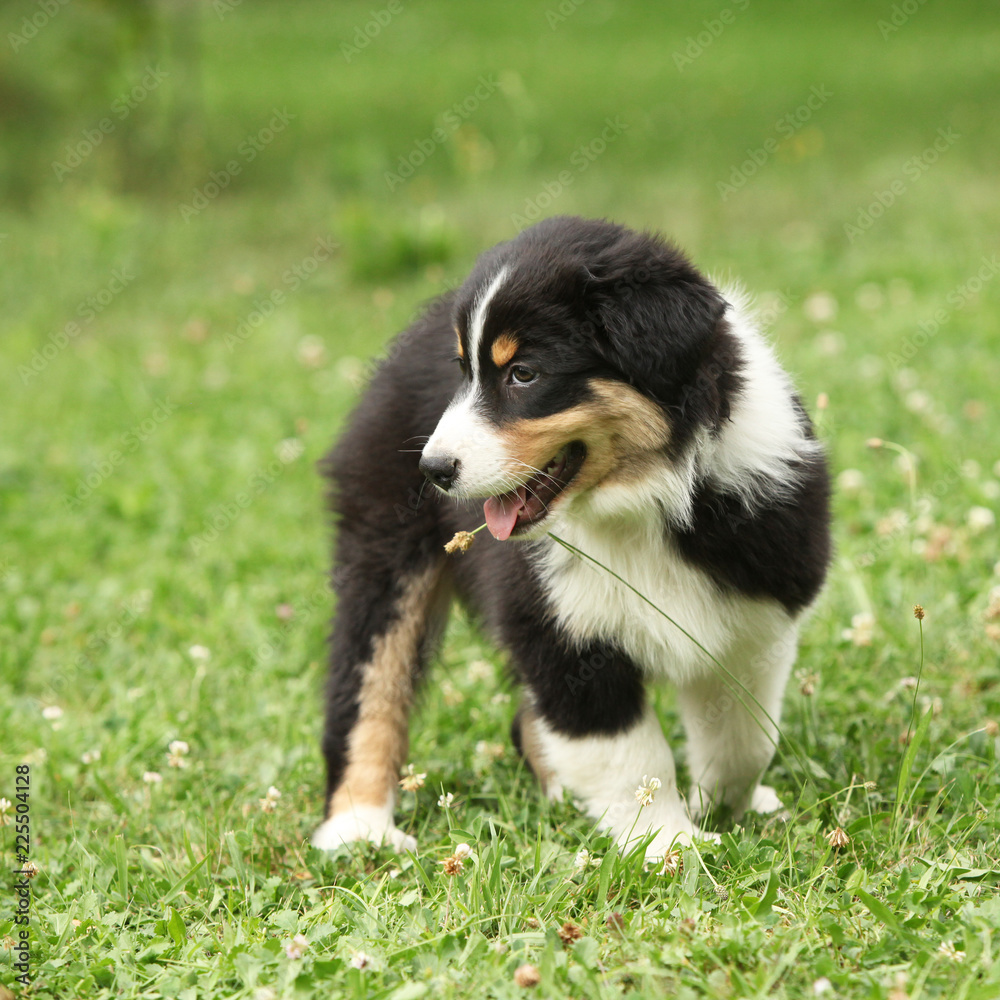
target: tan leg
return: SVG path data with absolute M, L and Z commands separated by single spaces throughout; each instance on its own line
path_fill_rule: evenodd
M 440 563 L 408 579 L 396 604 L 396 618 L 385 632 L 374 641 L 370 660 L 360 667 L 361 679 L 357 716 L 346 742 L 346 759 L 342 776 L 328 803 L 327 818 L 314 835 L 312 844 L 326 850 L 354 840 L 388 841 L 398 849 L 415 849 L 415 841 L 394 826 L 393 815 L 399 773 L 408 753 L 408 721 L 414 694 L 414 678 L 447 608 L 448 594 L 443 582 Z

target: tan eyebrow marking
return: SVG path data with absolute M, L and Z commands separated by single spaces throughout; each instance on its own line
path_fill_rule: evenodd
M 501 367 L 507 364 L 513 357 L 518 350 L 519 344 L 516 338 L 513 334 L 505 332 L 500 335 L 494 342 L 491 349 L 491 356 L 494 363 L 497 367 Z
M 459 329 L 456 324 L 454 330 L 457 341 L 457 350 L 458 356 L 464 360 L 464 350 L 462 345 L 461 336 Z

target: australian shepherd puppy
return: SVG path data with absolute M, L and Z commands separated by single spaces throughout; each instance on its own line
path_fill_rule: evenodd
M 739 814 L 776 810 L 780 799 L 760 780 L 775 751 L 783 692 L 796 657 L 798 624 L 822 586 L 830 554 L 828 468 L 802 403 L 739 295 L 718 289 L 669 242 L 607 222 L 556 216 L 483 253 L 461 289 L 439 300 L 395 342 L 327 462 L 337 523 L 335 586 L 338 595 L 323 745 L 328 772 L 325 819 L 312 840 L 321 849 L 363 839 L 413 850 L 416 842 L 394 824 L 395 789 L 408 752 L 408 722 L 415 694 L 455 596 L 467 605 L 507 656 L 523 690 L 512 739 L 549 797 L 565 792 L 625 845 L 652 834 L 647 853 L 661 856 L 677 840 L 699 835 L 698 818 L 717 804 Z M 665 679 L 674 685 L 686 735 L 690 789 L 682 796 L 670 751 L 646 688 Z M 444 550 L 455 535 L 486 521 L 467 552 Z

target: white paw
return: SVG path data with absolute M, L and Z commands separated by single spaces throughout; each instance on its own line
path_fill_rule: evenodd
M 353 811 L 340 813 L 326 820 L 315 832 L 311 841 L 312 845 L 322 850 L 331 851 L 341 846 L 361 841 L 380 845 L 387 842 L 396 852 L 415 851 L 417 846 L 415 838 L 398 829 L 392 821 L 391 811 L 369 807 L 359 807 Z
M 758 785 L 752 794 L 748 811 L 764 814 L 768 814 L 776 812 L 782 808 L 782 802 L 773 788 L 769 786 Z
M 681 809 L 671 809 L 666 816 L 648 818 L 641 816 L 634 828 L 619 835 L 618 843 L 625 851 L 634 846 L 637 842 L 655 831 L 655 836 L 646 849 L 646 861 L 662 860 L 670 851 L 689 846 L 694 842 L 699 840 L 719 843 L 721 838 L 715 833 L 704 831 L 694 824 Z
M 705 841 L 717 844 L 721 842 L 719 835 L 692 826 L 691 830 L 672 831 L 660 830 L 646 849 L 645 857 L 647 862 L 662 861 L 669 852 L 690 846 L 697 841 Z
M 545 785 L 544 792 L 545 796 L 551 801 L 558 802 L 562 802 L 564 790 L 563 785 L 553 779 Z

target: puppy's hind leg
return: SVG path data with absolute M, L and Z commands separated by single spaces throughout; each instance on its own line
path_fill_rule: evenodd
M 440 632 L 447 611 L 448 595 L 442 572 L 443 560 L 435 559 L 396 573 L 370 565 L 352 565 L 340 587 L 340 597 L 333 638 L 323 748 L 328 770 L 326 819 L 311 838 L 314 846 L 328 850 L 353 841 L 387 842 L 398 850 L 415 850 L 416 840 L 395 827 L 393 817 L 399 771 L 408 753 L 408 722 L 416 682 Z

